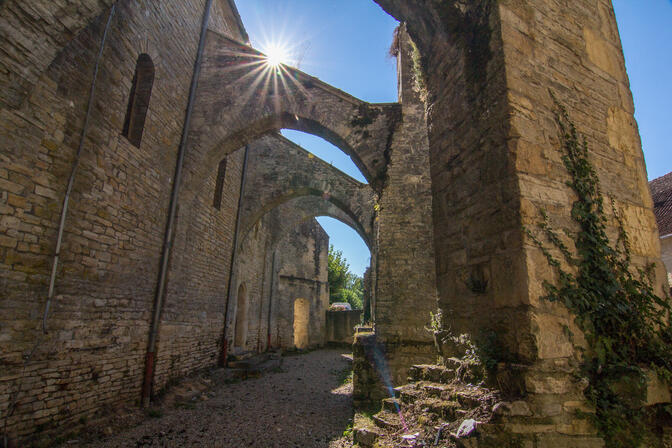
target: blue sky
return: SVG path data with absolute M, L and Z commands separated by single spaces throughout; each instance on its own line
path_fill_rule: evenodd
M 253 45 L 263 51 L 274 43 L 285 42 L 288 62 L 306 72 L 363 100 L 371 102 L 393 102 L 397 100 L 395 61 L 388 54 L 396 21 L 371 0 L 240 0 L 236 3 Z M 635 114 L 642 139 L 649 180 L 672 171 L 672 158 L 668 132 L 672 123 L 670 109 L 672 105 L 672 0 L 613 0 L 636 109 Z M 319 217 L 319 221 L 330 236 L 331 243 L 342 250 L 353 272 L 361 275 L 369 263 L 369 251 L 359 236 L 347 226 L 331 218 Z M 294 131 L 284 130 L 283 134 L 321 158 L 361 181 L 363 177 L 345 154 L 320 138 Z

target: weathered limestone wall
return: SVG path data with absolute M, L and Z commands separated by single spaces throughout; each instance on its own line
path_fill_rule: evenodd
M 428 116 L 436 270 L 439 302 L 453 331 L 473 333 L 499 319 L 519 324 L 524 335 L 526 318 L 525 309 L 520 310 L 515 303 L 521 295 L 526 295 L 526 280 L 521 251 L 520 223 L 517 219 L 517 187 L 504 145 L 508 112 L 505 91 L 504 64 L 498 30 L 499 22 L 488 1 L 473 2 L 463 13 L 454 2 L 426 11 L 402 2 L 379 1 L 397 17 L 408 22 L 408 31 L 418 46 L 429 103 Z M 514 350 L 528 350 L 529 342 L 512 334 Z M 483 292 L 467 286 L 477 281 L 489 286 Z
M 229 310 L 229 319 L 228 328 L 231 339 L 229 344 L 233 351 L 243 350 L 250 351 L 260 351 L 266 349 L 267 321 L 270 291 L 272 254 L 269 241 L 272 231 L 265 222 L 258 222 L 239 248 L 231 292 L 228 302 Z M 235 347 L 233 336 L 236 331 L 236 326 L 243 323 L 237 321 L 238 293 L 241 284 L 245 286 L 247 305 L 247 315 L 245 324 L 247 329 L 244 347 Z
M 277 286 L 273 299 L 274 321 L 271 325 L 272 331 L 271 341 L 274 346 L 291 347 L 297 345 L 294 336 L 294 325 L 296 318 L 294 314 L 294 302 L 301 297 L 309 302 L 308 346 L 323 346 L 326 341 L 326 312 L 329 302 L 327 270 L 329 238 L 316 220 L 310 220 L 302 224 L 280 243 L 276 251 Z
M 100 65 L 94 107 L 66 221 L 60 269 L 56 281 L 56 297 L 47 323 L 49 332 L 43 336 L 41 324 L 62 201 L 82 128 L 94 64 L 107 17 L 106 2 L 91 2 L 88 8 L 75 6 L 74 2 L 21 2 L 3 2 L 0 13 L 4 25 L 3 54 L 3 107 L 0 111 L 0 167 L 0 409 L 10 434 L 25 435 L 38 426 L 69 425 L 113 404 L 139 399 L 145 352 L 176 157 L 205 1 L 197 0 L 154 3 L 118 2 Z M 208 356 L 218 341 L 214 327 L 222 328 L 221 309 L 215 310 L 221 297 L 209 290 L 192 303 L 170 300 L 165 319 L 179 321 L 182 328 L 193 328 L 190 342 L 171 340 L 171 328 L 159 344 L 160 370 L 157 384 L 162 385 L 169 376 L 189 371 L 212 362 Z M 142 52 L 152 57 L 155 75 L 141 146 L 137 149 L 121 133 L 137 58 Z M 240 26 L 225 0 L 214 7 L 211 27 L 241 40 Z M 211 233 L 202 239 L 212 242 L 216 233 L 222 246 L 230 245 L 229 217 L 211 222 L 198 230 Z M 177 235 L 175 245 L 186 245 Z M 212 275 L 202 266 L 201 276 Z
M 331 203 L 319 197 L 307 196 L 294 198 L 283 203 L 270 211 L 243 235 L 237 258 L 234 284 L 245 283 L 250 298 L 260 297 L 261 309 L 255 302 L 250 304 L 250 308 L 255 307 L 257 315 L 263 316 L 256 321 L 248 323 L 247 350 L 263 350 L 267 347 L 268 321 L 268 307 L 271 302 L 271 346 L 276 347 L 292 347 L 292 325 L 293 319 L 291 304 L 283 302 L 282 306 L 278 305 L 278 290 L 280 283 L 287 296 L 311 298 L 315 296 L 314 288 L 305 290 L 306 282 L 311 285 L 318 279 L 311 270 L 315 268 L 315 261 L 304 257 L 307 238 L 311 238 L 311 234 L 305 235 L 296 231 L 311 223 L 313 216 L 332 216 L 354 226 L 347 215 Z M 288 259 L 287 264 L 300 262 L 302 274 L 288 275 L 299 279 L 278 278 L 278 258 L 273 262 L 273 252 L 284 251 L 299 251 L 302 258 Z M 235 316 L 234 303 L 238 303 L 234 295 L 230 300 L 228 335 L 231 342 L 233 340 Z M 236 295 L 237 289 L 232 288 L 232 294 Z M 275 265 L 275 275 L 270 273 Z
M 159 349 L 157 355 L 154 390 L 160 390 L 169 380 L 181 377 L 197 368 L 208 366 L 216 362 L 220 349 L 226 293 L 228 285 L 234 232 L 236 220 L 244 150 L 238 150 L 227 157 L 226 174 L 222 188 L 222 198 L 220 210 L 212 206 L 216 183 L 217 165 L 211 170 L 200 195 L 189 197 L 191 185 L 185 185 L 178 212 L 178 221 L 159 336 Z
M 325 307 L 315 297 L 322 299 L 321 269 L 326 269 L 326 262 L 322 263 L 320 258 L 310 257 L 310 244 L 315 232 L 309 224 L 315 216 L 331 216 L 349 225 L 359 232 L 368 244 L 372 242 L 375 195 L 370 186 L 359 182 L 279 135 L 269 134 L 248 145 L 248 160 L 240 212 L 240 232 L 236 266 L 230 300 L 228 331 L 229 344 L 235 351 L 240 349 L 261 351 L 267 348 L 269 331 L 268 316 L 271 302 L 271 345 L 290 348 L 293 344 L 293 303 L 287 302 L 291 297 L 308 299 L 315 311 L 313 335 L 324 332 L 324 320 L 319 311 Z M 236 295 L 240 284 L 245 285 L 247 299 L 246 342 L 244 347 L 234 347 L 233 340 L 236 325 L 238 301 Z M 277 291 L 281 289 L 287 298 L 280 306 Z M 324 344 L 324 336 L 313 336 L 314 344 Z M 297 254 L 280 259 L 277 254 L 282 252 Z M 280 269 L 280 260 L 285 260 L 284 275 Z M 290 269 L 292 262 L 298 265 Z
M 326 315 L 326 342 L 344 344 L 352 344 L 354 339 L 354 327 L 361 323 L 362 310 L 351 310 L 335 311 L 327 310 Z
M 560 102 L 566 106 L 579 131 L 586 137 L 592 162 L 601 181 L 601 189 L 614 199 L 616 207 L 623 215 L 625 228 L 630 238 L 634 264 L 641 266 L 653 262 L 657 265 L 657 292 L 662 293 L 663 274 L 645 168 L 623 56 L 612 6 L 608 1 L 579 1 L 566 8 L 559 8 L 551 2 L 537 5 L 534 15 L 523 5 L 506 2 L 499 7 L 506 65 L 507 90 L 511 111 L 508 147 L 518 176 L 522 224 L 532 227 L 539 218 L 539 208 L 546 209 L 554 226 L 574 228 L 568 221 L 574 195 L 564 183 L 569 179 L 560 159 L 558 131 L 553 119 L 553 104 L 547 89 L 554 91 Z M 535 361 L 534 369 L 524 380 L 534 416 L 551 416 L 559 433 L 565 434 L 554 439 L 570 441 L 569 435 L 591 434 L 592 429 L 581 426 L 573 416 L 575 399 L 581 396 L 581 389 L 563 369 L 571 370 L 580 340 L 571 340 L 563 329 L 565 325 L 575 334 L 579 334 L 572 318 L 562 306 L 540 301 L 543 280 L 552 278 L 542 253 L 529 241 L 525 241 L 524 251 L 528 280 L 527 297 L 521 299 L 531 307 L 530 319 Z M 609 232 L 614 238 L 617 234 L 616 223 L 611 219 Z M 563 404 L 562 413 L 556 406 Z
M 1 70 L 0 83 L 0 103 L 3 108 L 19 108 L 32 92 L 36 85 L 42 82 L 40 78 L 59 52 L 113 4 L 113 0 L 95 0 L 84 3 L 74 0 L 37 0 L 27 4 L 21 0 L 7 0 L 0 3 L 0 35 L 5 51 L 0 61 Z M 232 0 L 215 0 L 213 4 L 210 28 L 216 31 L 246 41 L 247 36 Z M 203 9 L 195 6 L 189 10 L 191 14 Z M 120 6 L 130 5 L 129 1 L 115 2 Z M 141 5 L 138 9 L 143 12 L 148 9 Z
M 377 340 L 385 346 L 386 356 L 394 384 L 406 383 L 407 370 L 412 364 L 435 361 L 435 355 L 431 335 L 424 328 L 429 321 L 431 311 L 436 310 L 437 300 L 432 213 L 432 199 L 425 106 L 414 78 L 411 41 L 403 28 L 398 33 L 398 79 L 402 118 L 393 135 L 391 142 L 386 184 L 379 201 L 377 238 L 378 248 L 376 294 L 374 316 Z
M 545 423 L 544 435 L 535 436 L 537 446 L 601 445 L 591 429 L 575 419 L 574 411 L 583 399 L 580 385 L 572 381 L 578 351 L 562 330 L 565 325 L 577 336 L 572 317 L 561 305 L 540 302 L 544 280 L 553 279 L 543 254 L 525 236 L 521 226 L 535 227 L 541 208 L 546 209 L 555 228 L 573 228 L 569 214 L 574 197 L 566 183 L 568 176 L 562 162 L 550 91 L 566 106 L 579 131 L 586 136 L 592 160 L 602 183 L 602 191 L 610 193 L 625 217 L 625 226 L 633 241 L 634 261 L 640 265 L 659 260 L 650 196 L 646 187 L 646 176 L 613 9 L 609 1 L 509 1 L 445 2 L 426 8 L 395 0 L 377 1 L 399 19 L 408 21 L 408 29 L 420 48 L 429 96 L 428 113 L 439 301 L 453 332 L 468 332 L 477 337 L 483 330 L 495 330 L 509 356 L 529 366 L 522 378 L 532 414 L 523 425 L 510 425 L 511 431 L 532 433 L 542 430 L 532 425 Z
M 248 163 L 249 169 L 246 178 L 245 192 L 241 206 L 241 227 L 245 233 L 265 214 L 282 204 L 296 197 L 318 197 L 332 203 L 346 215 L 348 224 L 353 226 L 369 246 L 373 242 L 373 233 L 375 196 L 372 187 L 354 179 L 278 134 L 269 134 L 249 145 L 250 150 Z

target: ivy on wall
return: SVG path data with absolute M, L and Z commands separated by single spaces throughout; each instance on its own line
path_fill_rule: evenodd
M 607 219 L 598 177 L 588 157 L 586 138 L 579 135 L 566 110 L 554 97 L 563 153 L 562 160 L 571 178 L 567 183 L 577 195 L 571 211 L 571 217 L 578 226 L 578 233 L 573 235 L 577 254 L 573 254 L 550 224 L 547 214 L 542 209 L 538 230 L 561 255 L 569 269 L 564 269 L 560 260 L 554 256 L 535 233 L 526 228 L 526 233 L 542 251 L 557 274 L 556 284 L 545 282 L 546 294 L 543 299 L 564 304 L 575 317 L 575 322 L 584 334 L 588 348 L 583 352 L 582 373 L 590 381 L 585 393 L 587 398 L 595 407 L 596 413 L 590 416 L 609 447 L 635 447 L 641 445 L 647 430 L 645 426 L 646 414 L 642 404 L 646 389 L 646 369 L 654 370 L 663 380 L 672 381 L 672 306 L 668 298 L 655 295 L 653 266 L 639 268 L 632 265 L 628 236 L 623 224 L 623 220 L 612 199 L 611 206 L 619 230 L 617 240 L 612 244 L 607 235 Z

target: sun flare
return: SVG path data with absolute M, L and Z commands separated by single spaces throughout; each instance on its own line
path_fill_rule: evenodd
M 290 55 L 288 50 L 285 46 L 278 44 L 269 44 L 265 49 L 266 59 L 266 63 L 270 66 L 275 68 L 282 64 L 289 64 Z

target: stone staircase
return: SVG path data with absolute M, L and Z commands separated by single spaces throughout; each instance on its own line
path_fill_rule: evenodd
M 465 383 L 463 373 L 466 367 L 462 361 L 455 359 L 448 359 L 447 366 L 431 365 L 414 365 L 409 370 L 409 383 L 394 389 L 395 396 L 383 399 L 381 410 L 372 416 L 358 411 L 355 417 L 353 434 L 354 442 L 363 448 L 412 447 L 481 447 L 508 446 L 506 441 L 495 435 L 495 425 L 491 424 L 493 417 L 493 410 L 500 401 L 499 392 L 482 386 Z

